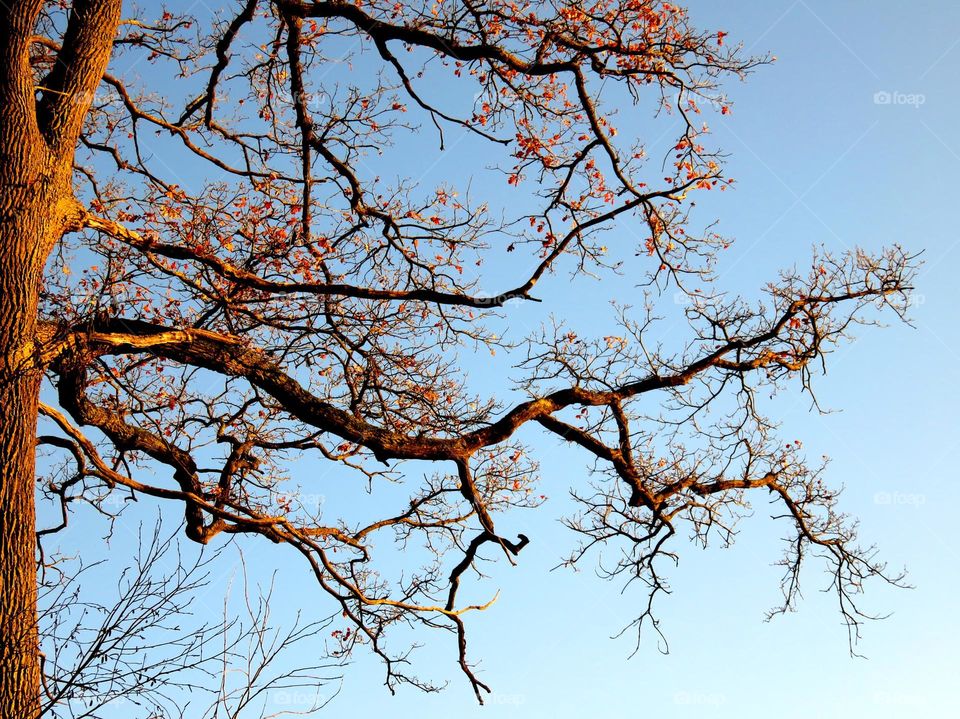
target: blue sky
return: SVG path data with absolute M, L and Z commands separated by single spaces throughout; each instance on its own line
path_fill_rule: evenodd
M 762 498 L 732 549 L 685 547 L 670 577 L 673 594 L 659 602 L 659 616 L 671 650 L 664 656 L 650 634 L 631 660 L 632 639 L 609 639 L 636 614 L 644 594 L 599 581 L 591 572 L 550 571 L 574 541 L 559 524 L 565 489 L 586 479 L 586 457 L 532 431 L 526 434 L 543 461 L 543 489 L 552 499 L 538 512 L 511 519 L 501 529 L 526 532 L 533 540 L 515 566 L 489 564 L 491 580 L 477 590 L 501 588 L 498 603 L 471 621 L 471 657 L 481 662 L 481 678 L 495 689 L 487 707 L 479 708 L 455 666 L 455 647 L 447 636 L 424 636 L 418 665 L 427 677 L 451 680 L 448 690 L 433 696 L 406 689 L 393 698 L 382 685 L 382 668 L 374 659 L 358 657 L 325 713 L 436 717 L 670 717 L 900 717 L 906 709 L 944 717 L 955 704 L 952 685 L 959 667 L 955 646 L 960 634 L 954 599 L 960 589 L 960 558 L 951 530 L 960 495 L 957 472 L 960 341 L 953 293 L 960 256 L 960 209 L 951 168 L 960 162 L 956 117 L 960 116 L 960 5 L 942 2 L 842 2 L 774 0 L 689 3 L 692 21 L 699 27 L 724 29 L 754 53 L 772 52 L 778 61 L 726 86 L 734 113 L 711 118 L 715 144 L 731 154 L 726 167 L 739 188 L 705 201 L 696 216 L 703 222 L 720 219 L 720 230 L 738 240 L 718 268 L 720 287 L 751 294 L 782 267 L 805 263 L 815 243 L 838 251 L 857 245 L 875 249 L 896 242 L 924 254 L 910 328 L 892 320 L 888 328 L 861 328 L 854 343 L 835 353 L 817 386 L 819 399 L 836 413 L 818 415 L 796 387 L 780 395 L 769 411 L 784 422 L 784 437 L 802 437 L 809 456 L 830 455 L 829 482 L 846 485 L 841 507 L 861 519 L 863 541 L 877 544 L 892 567 L 907 566 L 913 590 L 893 590 L 876 584 L 867 592 L 866 607 L 891 617 L 867 625 L 858 649 L 867 659 L 850 658 L 844 629 L 819 567 L 811 563 L 799 612 L 765 623 L 762 616 L 778 599 L 779 528 L 766 518 Z M 628 300 L 635 291 L 628 281 L 598 283 L 555 275 L 538 290 L 544 305 L 519 309 L 509 318 L 511 333 L 538 324 L 556 311 L 577 327 L 602 327 L 610 298 Z M 256 574 L 280 567 L 278 610 L 299 606 L 322 613 L 321 599 L 301 567 L 276 547 L 245 541 L 245 556 Z M 461 170 L 454 153 L 424 170 L 427 184 Z M 295 708 L 313 697 L 300 692 L 274 698 L 280 708 Z M 648 116 L 620 117 L 620 130 L 650 127 Z M 482 384 L 485 360 L 468 359 Z M 230 549 L 220 563 L 226 576 L 236 556 Z M 339 490 L 320 487 L 330 502 Z
M 818 567 L 810 566 L 801 611 L 764 624 L 763 613 L 777 600 L 777 528 L 764 518 L 762 501 L 731 550 L 688 548 L 670 579 L 675 593 L 659 604 L 671 654 L 662 656 L 650 636 L 631 660 L 632 641 L 609 639 L 634 613 L 643 594 L 603 583 L 590 573 L 548 572 L 570 540 L 556 522 L 550 501 L 534 526 L 534 539 L 516 568 L 495 567 L 502 590 L 497 606 L 473 622 L 472 652 L 495 692 L 486 708 L 472 706 L 468 688 L 453 675 L 450 689 L 434 697 L 406 691 L 392 698 L 376 688 L 377 666 L 354 667 L 331 709 L 393 712 L 402 716 L 525 717 L 713 717 L 901 716 L 905 710 L 945 715 L 955 703 L 950 687 L 957 670 L 958 621 L 954 609 L 960 561 L 949 527 L 959 495 L 956 478 L 959 337 L 951 293 L 960 251 L 955 193 L 949 168 L 960 160 L 960 142 L 955 131 L 960 99 L 954 80 L 960 70 L 960 7 L 949 3 L 835 2 L 777 2 L 691 3 L 691 18 L 698 26 L 724 28 L 753 52 L 772 52 L 777 62 L 726 88 L 735 105 L 732 115 L 710 119 L 715 142 L 730 154 L 727 167 L 739 187 L 699 211 L 703 220 L 717 219 L 738 242 L 718 267 L 722 287 L 751 292 L 784 266 L 805 262 L 814 243 L 838 250 L 856 245 L 875 248 L 894 242 L 926 253 L 910 327 L 864 328 L 853 345 L 840 349 L 817 384 L 819 397 L 835 414 L 811 414 L 809 399 L 795 391 L 785 393 L 770 410 L 784 422 L 784 435 L 802 437 L 809 456 L 830 455 L 829 480 L 846 485 L 842 508 L 861 519 L 863 540 L 877 543 L 892 567 L 907 565 L 914 590 L 899 591 L 875 585 L 866 597 L 869 608 L 893 616 L 868 625 L 858 649 L 867 659 L 851 658 L 832 596 L 817 591 L 826 584 Z M 595 322 L 611 287 L 582 282 L 574 288 L 582 301 L 569 308 L 570 288 L 559 275 L 540 294 L 567 301 L 561 312 L 571 321 Z M 542 438 L 545 492 L 583 480 L 582 456 Z M 430 661 L 442 675 L 452 656 L 435 646 Z

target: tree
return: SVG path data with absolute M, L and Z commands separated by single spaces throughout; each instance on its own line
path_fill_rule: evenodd
M 262 715 L 265 696 L 299 694 L 313 703 L 308 709 L 320 709 L 336 692 L 328 691 L 340 663 L 327 657 L 318 663 L 317 652 L 335 617 L 309 623 L 298 614 L 286 629 L 271 626 L 273 584 L 258 597 L 251 596 L 242 557 L 240 601 L 232 608 L 227 590 L 221 617 L 197 611 L 196 595 L 216 584 L 210 575 L 216 560 L 209 553 L 186 557 L 175 537 L 163 532 L 159 521 L 136 535 L 134 563 L 118 571 L 100 571 L 123 566 L 117 551 L 110 552 L 110 562 L 48 557 L 41 572 L 39 606 L 42 684 L 40 716 L 96 719 L 105 708 L 152 717 L 238 718 Z M 91 597 L 90 586 L 100 582 L 110 587 L 116 581 L 116 593 L 106 598 Z M 288 657 L 296 648 L 302 656 L 314 656 L 310 666 L 291 664 Z M 270 715 L 280 717 L 293 712 L 280 711 Z
M 670 540 L 684 524 L 699 539 L 728 536 L 751 496 L 765 492 L 779 501 L 793 529 L 785 557 L 784 608 L 796 599 L 799 562 L 811 552 L 827 559 L 842 613 L 854 635 L 862 616 L 854 600 L 865 577 L 896 578 L 856 543 L 855 526 L 836 510 L 836 494 L 804 460 L 799 444 L 780 442 L 755 397 L 794 378 L 806 387 L 829 350 L 881 306 L 903 314 L 915 261 L 904 249 L 815 256 L 808 272 L 788 271 L 768 285 L 764 304 L 724 296 L 710 270 L 729 240 L 691 225 L 690 198 L 730 186 L 701 116 L 730 111 L 719 84 L 724 76 L 742 76 L 768 59 L 748 57 L 720 31 L 699 31 L 677 5 L 647 0 L 419 3 L 247 0 L 212 20 L 159 9 L 121 20 L 121 0 L 21 1 L 0 8 L 0 412 L 0 715 L 35 716 L 41 687 L 36 631 L 35 460 L 38 415 L 78 462 L 73 480 L 49 489 L 64 506 L 105 486 L 181 507 L 188 538 L 206 544 L 222 534 L 253 534 L 295 548 L 351 627 L 338 634 L 343 654 L 362 644 L 384 659 L 389 687 L 408 681 L 428 689 L 384 639 L 394 624 L 453 630 L 461 667 L 480 699 L 485 686 L 468 664 L 464 616 L 483 606 L 459 603 L 457 589 L 480 549 L 489 543 L 512 562 L 529 540 L 499 535 L 494 517 L 510 508 L 537 507 L 536 464 L 515 434 L 531 425 L 581 447 L 594 462 L 595 483 L 574 488 L 583 510 L 568 523 L 583 538 L 568 563 L 609 542 L 621 545 L 613 574 L 647 583 L 651 600 L 663 588 L 659 562 L 673 557 Z M 628 273 L 647 286 L 649 304 L 637 311 L 621 306 L 619 334 L 586 339 L 558 323 L 520 342 L 500 339 L 490 322 L 518 302 L 535 302 L 534 289 L 555 274 Z M 302 452 L 350 470 L 372 483 L 402 479 L 411 486 L 408 504 L 373 520 L 321 515 L 284 492 L 285 462 Z M 486 143 L 486 159 L 501 168 L 497 189 L 476 203 L 462 182 L 423 188 L 390 157 L 390 142 L 418 137 L 423 128 L 435 133 L 440 152 L 452 130 Z M 487 350 L 519 358 L 520 400 L 476 396 L 457 353 Z M 609 110 L 632 99 L 680 120 L 662 164 Z M 656 295 L 668 287 L 683 294 L 690 341 L 676 353 L 649 344 Z M 378 572 L 370 540 L 393 532 L 397 542 L 422 542 L 432 558 L 395 580 Z M 618 235 L 601 245 L 604 231 L 628 222 L 643 230 L 638 247 Z M 438 472 L 419 484 L 403 467 L 408 459 L 431 462 Z M 143 62 L 158 84 L 130 84 L 123 69 Z

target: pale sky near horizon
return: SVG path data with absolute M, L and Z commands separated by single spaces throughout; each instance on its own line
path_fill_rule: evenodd
M 851 658 L 833 595 L 817 591 L 827 584 L 821 566 L 811 562 L 798 612 L 764 623 L 764 612 L 778 601 L 779 527 L 769 520 L 761 497 L 732 549 L 683 547 L 679 566 L 669 572 L 673 593 L 657 602 L 670 653 L 664 656 L 649 632 L 632 660 L 633 640 L 609 638 L 635 616 L 643 591 L 605 583 L 588 571 L 550 570 L 576 541 L 557 522 L 564 492 L 586 476 L 587 458 L 537 433 L 527 434 L 543 462 L 544 490 L 552 500 L 515 524 L 533 540 L 513 568 L 500 561 L 487 565 L 500 598 L 491 609 L 471 621 L 470 654 L 495 692 L 481 708 L 457 670 L 453 637 L 424 635 L 416 663 L 426 677 L 450 683 L 445 692 L 429 695 L 405 687 L 394 697 L 382 686 L 383 666 L 362 654 L 346 671 L 342 685 L 319 688 L 320 696 L 340 692 L 318 716 L 514 717 L 639 719 L 647 717 L 891 717 L 910 711 L 937 718 L 955 712 L 960 628 L 955 598 L 960 586 L 960 554 L 951 530 L 960 502 L 955 456 L 960 444 L 960 330 L 953 291 L 960 287 L 960 203 L 951 167 L 960 165 L 960 3 L 924 1 L 743 0 L 725 3 L 697 0 L 687 3 L 693 25 L 724 30 L 753 53 L 773 53 L 778 61 L 724 85 L 734 112 L 710 118 L 714 143 L 728 153 L 727 173 L 737 179 L 737 189 L 706 201 L 697 214 L 737 240 L 718 268 L 720 287 L 751 293 L 783 267 L 804 266 L 815 243 L 839 251 L 856 245 L 874 249 L 896 242 L 924 255 L 909 327 L 888 316 L 888 328 L 860 327 L 855 342 L 834 354 L 817 386 L 819 399 L 836 413 L 819 415 L 795 387 L 770 405 L 786 437 L 802 437 L 809 456 L 830 455 L 828 482 L 845 485 L 841 508 L 861 520 L 861 537 L 895 567 L 907 567 L 912 590 L 869 587 L 864 606 L 889 618 L 867 624 L 857 650 L 867 658 Z M 630 283 L 574 283 L 559 274 L 544 282 L 542 308 L 523 308 L 514 322 L 538 323 L 560 309 L 575 325 L 603 324 L 611 296 L 632 291 Z M 264 542 L 242 542 L 248 564 L 281 568 L 277 612 L 322 600 L 300 564 Z M 272 695 L 275 710 L 303 708 L 315 697 L 307 690 Z M 451 168 L 442 162 L 426 170 L 425 181 L 439 181 Z M 481 357 L 473 370 L 481 377 L 485 366 Z

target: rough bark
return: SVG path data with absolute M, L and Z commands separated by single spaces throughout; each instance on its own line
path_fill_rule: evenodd
M 40 684 L 36 619 L 35 514 L 34 501 L 36 424 L 40 373 L 32 360 L 40 278 L 43 265 L 43 246 L 48 244 L 51 228 L 50 213 L 39 211 L 44 204 L 56 206 L 40 153 L 26 153 L 20 166 L 0 168 L 0 344 L 0 716 L 7 718 L 36 716 Z
M 26 59 L 28 48 L 23 39 L 38 8 L 18 8 L 26 12 L 7 11 L 0 36 L 4 38 L 0 52 L 5 66 L 21 70 L 6 73 L 0 86 L 0 278 L 0 716 L 14 718 L 35 716 L 39 707 L 40 674 L 36 620 L 35 523 L 34 497 L 35 429 L 40 374 L 29 367 L 36 312 L 41 259 L 37 257 L 44 219 L 34 213 L 38 202 L 48 196 L 49 184 L 44 177 L 47 161 L 40 149 L 38 128 L 30 110 L 33 96 Z
M 42 2 L 33 0 L 4 6 L 0 13 L 0 216 L 0 717 L 6 719 L 32 718 L 38 715 L 41 686 L 36 609 L 36 587 L 35 442 L 41 372 L 35 358 L 38 303 L 44 265 L 50 252 L 63 233 L 79 226 L 80 215 L 71 188 L 73 149 L 93 91 L 106 68 L 119 16 L 119 1 L 75 2 L 58 67 L 37 86 L 28 58 L 33 30 Z M 42 94 L 51 87 L 52 101 Z
M 36 620 L 35 525 L 34 495 L 35 431 L 38 395 L 39 375 L 36 371 L 19 367 L 9 359 L 19 355 L 24 346 L 22 340 L 31 325 L 30 302 L 36 307 L 35 293 L 25 291 L 21 266 L 4 253 L 0 263 L 0 351 L 4 361 L 0 371 L 0 488 L 0 717 L 34 716 L 39 689 L 39 673 Z M 6 251 L 11 232 L 5 230 L 0 233 Z

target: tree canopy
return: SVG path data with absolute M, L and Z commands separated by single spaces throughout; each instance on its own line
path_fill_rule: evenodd
M 7 364 L 40 374 L 41 446 L 72 459 L 40 487 L 68 515 L 79 500 L 100 504 L 113 492 L 146 497 L 184 516 L 186 537 L 205 544 L 224 534 L 254 534 L 296 551 L 350 628 L 336 634 L 343 656 L 362 646 L 383 658 L 389 687 L 408 682 L 429 689 L 390 638 L 394 625 L 453 631 L 461 668 L 480 700 L 487 689 L 466 651 L 469 615 L 487 604 L 460 600 L 474 561 L 485 544 L 515 563 L 532 537 L 500 534 L 498 516 L 542 505 L 536 455 L 517 433 L 528 426 L 577 446 L 593 476 L 570 488 L 578 504 L 566 565 L 581 564 L 610 546 L 606 574 L 645 586 L 649 599 L 633 623 L 648 624 L 679 534 L 728 541 L 753 497 L 773 497 L 789 530 L 783 560 L 783 610 L 797 599 L 800 563 L 813 554 L 826 564 L 843 618 L 854 636 L 863 616 L 855 600 L 869 576 L 898 582 L 856 537 L 856 524 L 837 509 L 837 490 L 760 408 L 757 396 L 796 381 L 808 390 L 832 350 L 884 310 L 903 316 L 916 262 L 906 250 L 821 252 L 772 279 L 761 303 L 727 294 L 713 267 L 730 241 L 690 212 L 697 198 L 732 186 L 706 123 L 731 111 L 722 82 L 742 77 L 771 58 L 749 56 L 720 29 L 698 29 L 679 5 L 651 0 L 442 2 L 244 0 L 209 19 L 172 7 L 122 14 L 119 0 L 30 1 L 3 8 L 0 154 L 20 205 L 46 217 L 44 226 L 21 232 L 33 263 L 18 278 L 27 293 L 38 277 L 34 305 L 5 293 L 0 303 L 34 313 L 27 338 L 3 342 Z M 607 297 L 599 281 L 589 302 L 616 301 L 617 333 L 592 337 L 563 325 L 564 306 L 541 303 L 543 326 L 526 337 L 497 331 L 520 303 L 539 303 L 538 287 L 579 277 L 619 274 L 635 279 L 636 297 Z M 304 454 L 367 483 L 400 482 L 409 498 L 397 507 L 311 507 L 289 492 L 290 461 Z M 440 155 L 463 133 L 485 150 L 439 187 L 419 182 L 408 146 Z M 687 339 L 678 350 L 652 341 L 657 299 L 667 292 L 683 297 L 671 322 L 683 323 Z M 468 369 L 491 352 L 514 365 L 497 395 L 479 393 Z M 381 569 L 376 543 L 416 547 L 419 560 L 397 577 Z M 641 118 L 651 118 L 671 139 L 637 136 Z M 54 187 L 38 206 L 31 181 Z

